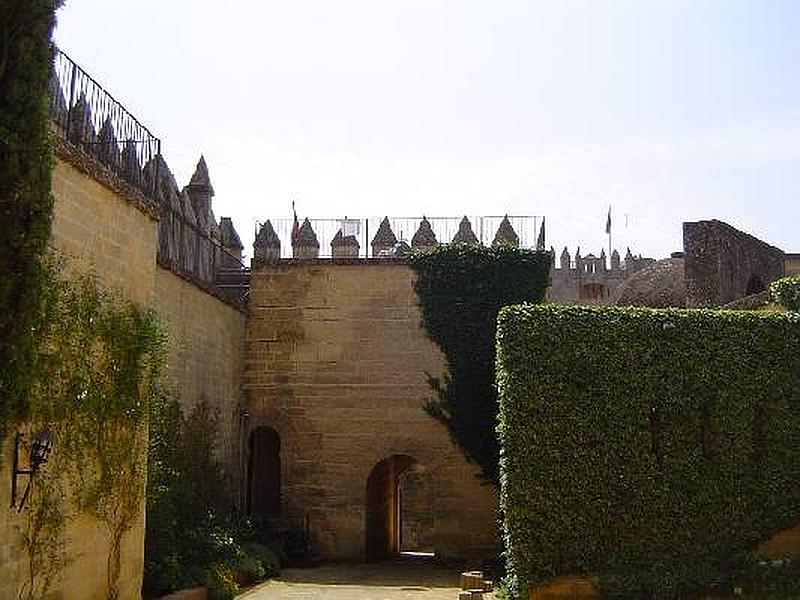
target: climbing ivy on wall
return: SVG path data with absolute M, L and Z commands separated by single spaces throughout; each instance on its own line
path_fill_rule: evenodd
M 41 257 L 50 235 L 52 154 L 48 132 L 48 87 L 52 58 L 50 38 L 60 0 L 10 0 L 0 4 L 0 224 L 0 358 L 0 441 L 10 421 L 26 413 L 26 389 L 35 358 L 42 275 Z
M 498 327 L 498 384 L 500 400 L 501 492 L 506 550 L 512 587 L 521 598 L 528 586 L 564 574 L 599 574 L 603 593 L 640 597 L 678 597 L 713 582 L 724 583 L 731 569 L 759 542 L 800 520 L 800 375 L 796 352 L 800 344 L 800 319 L 797 314 L 783 313 L 514 306 L 501 310 Z
M 412 255 L 408 262 L 417 274 L 415 286 L 422 310 L 424 326 L 447 360 L 448 373 L 443 380 L 428 376 L 438 398 L 427 406 L 428 412 L 447 427 L 454 442 L 463 449 L 468 459 L 480 466 L 484 478 L 496 484 L 498 480 L 498 448 L 495 430 L 497 411 L 497 398 L 495 386 L 495 335 L 497 314 L 501 307 L 521 302 L 542 303 L 549 281 L 551 254 L 506 246 L 495 248 L 462 244 L 442 245 L 431 251 Z
M 34 598 L 41 596 L 68 559 L 62 552 L 65 523 L 79 514 L 91 515 L 105 528 L 111 546 L 107 558 L 107 598 L 118 598 L 122 538 L 144 513 L 148 413 L 163 395 L 160 382 L 164 361 L 164 335 L 154 313 L 139 308 L 111 292 L 103 291 L 90 276 L 68 280 L 55 259 L 45 263 L 42 291 L 42 321 L 39 327 L 35 358 L 28 382 L 28 418 L 23 426 L 32 433 L 47 428 L 56 434 L 52 460 L 36 479 L 27 512 L 28 524 L 25 543 L 29 555 L 30 575 L 26 588 Z

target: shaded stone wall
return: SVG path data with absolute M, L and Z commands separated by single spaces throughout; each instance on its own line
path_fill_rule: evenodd
M 782 251 L 721 221 L 711 220 L 683 223 L 684 247 L 684 267 L 688 307 L 712 307 L 722 305 L 767 288 L 770 283 L 784 274 L 784 255 Z
M 467 463 L 461 452 L 452 444 L 446 430 L 423 411 L 424 404 L 433 398 L 425 373 L 440 377 L 446 368 L 441 354 L 422 328 L 417 296 L 412 287 L 415 275 L 409 267 L 398 261 L 287 261 L 255 268 L 252 273 L 247 337 L 244 358 L 244 386 L 249 408 L 249 428 L 273 427 L 281 437 L 282 505 L 284 520 L 297 523 L 307 514 L 314 539 L 328 559 L 364 559 L 367 478 L 381 460 L 397 455 L 410 457 L 423 466 L 430 477 L 433 501 L 433 529 L 430 538 L 436 552 L 446 556 L 482 555 L 496 549 L 495 497 L 491 487 L 480 484 L 477 468 Z
M 91 161 L 61 145 L 53 172 L 52 185 L 55 201 L 52 232 L 52 244 L 67 257 L 67 272 L 94 272 L 102 285 L 119 290 L 140 305 L 153 305 L 155 287 L 157 222 L 145 199 L 125 186 L 114 187 L 107 181 L 103 184 Z M 85 599 L 106 598 L 106 576 L 109 536 L 101 523 L 88 516 L 72 514 L 68 519 L 65 534 L 66 551 L 72 560 L 61 572 L 51 590 L 53 598 Z M 13 430 L 2 446 L 0 472 L 6 475 L 6 481 L 0 487 L 0 575 L 0 598 L 16 598 L 28 578 L 27 555 L 24 549 L 24 537 L 27 527 L 27 512 L 18 513 L 10 508 L 10 475 L 13 463 Z M 121 555 L 120 598 L 137 598 L 140 594 L 143 565 L 144 531 L 144 499 L 142 495 L 142 517 L 123 537 Z M 69 480 L 63 477 L 64 490 L 69 489 Z M 57 439 L 54 453 L 60 452 Z M 27 431 L 23 423 L 20 430 Z
M 170 349 L 168 357 L 168 374 L 172 391 L 180 401 L 187 415 L 195 405 L 204 400 L 218 412 L 221 430 L 217 454 L 231 478 L 231 501 L 238 503 L 240 456 L 241 357 L 245 328 L 245 315 L 242 311 L 197 287 L 193 281 L 183 278 L 169 270 L 158 267 L 155 276 L 155 309 L 163 317 L 170 336 Z

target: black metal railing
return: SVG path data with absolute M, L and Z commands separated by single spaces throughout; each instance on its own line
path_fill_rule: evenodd
M 50 100 L 51 118 L 63 131 L 68 140 L 86 150 L 120 177 L 150 196 L 154 193 L 158 179 L 159 159 L 161 142 L 96 81 L 60 49 L 54 47 L 54 63 L 50 86 Z
M 328 257 L 332 255 L 331 242 L 339 230 L 344 228 L 346 222 L 359 244 L 359 257 L 373 257 L 371 243 L 383 218 L 364 217 L 342 218 L 308 218 L 320 245 L 319 257 Z M 520 246 L 530 248 L 536 247 L 542 220 L 542 216 L 526 215 L 507 215 L 508 219 L 519 239 Z M 505 217 L 501 215 L 482 216 L 474 215 L 468 217 L 473 232 L 482 245 L 491 245 L 501 222 Z M 449 243 L 457 233 L 463 216 L 443 216 L 441 217 L 426 217 L 436 237 L 438 243 Z M 391 228 L 397 239 L 410 243 L 422 220 L 420 217 L 388 217 Z M 281 242 L 281 258 L 292 258 L 291 236 L 294 225 L 294 219 L 281 218 L 269 220 Z M 257 235 L 262 223 L 256 222 L 255 234 Z

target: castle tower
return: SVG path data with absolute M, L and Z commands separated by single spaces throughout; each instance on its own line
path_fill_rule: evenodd
M 344 236 L 341 229 L 339 229 L 331 242 L 331 256 L 334 258 L 357 258 L 359 255 L 360 246 L 356 236 L 352 235 Z
M 497 248 L 502 245 L 508 245 L 518 247 L 519 245 L 519 239 L 506 214 L 500 223 L 492 244 L 492 248 Z
M 571 268 L 571 257 L 566 246 L 565 246 L 560 256 L 560 268 L 567 270 Z
M 319 257 L 319 242 L 308 218 L 306 218 L 300 228 L 296 237 L 292 240 L 293 256 L 296 259 L 315 259 Z
M 377 257 L 381 255 L 381 253 L 386 254 L 390 251 L 393 250 L 398 241 L 391 227 L 387 216 L 382 221 L 371 243 L 373 257 Z
M 412 238 L 411 245 L 413 249 L 422 250 L 429 250 L 437 246 L 438 242 L 429 221 L 423 216 L 417 231 Z
M 459 229 L 453 238 L 452 243 L 462 243 L 474 245 L 479 245 L 480 243 L 473 231 L 469 220 L 465 215 L 459 225 Z
M 190 181 L 186 188 L 193 206 L 199 227 L 203 232 L 208 234 L 210 231 L 210 222 L 212 221 L 211 200 L 214 195 L 214 191 L 212 187 L 206 162 L 202 154 Z
M 260 228 L 254 241 L 253 248 L 254 252 L 252 262 L 252 266 L 259 266 L 265 264 L 277 262 L 281 256 L 281 242 L 272 225 L 269 219 Z
M 243 245 L 240 238 L 233 225 L 231 218 L 227 217 L 221 217 L 219 225 L 219 239 L 222 250 L 222 255 L 221 260 L 218 264 L 218 268 L 224 268 L 237 269 L 242 267 L 242 257 Z
M 611 266 L 611 270 L 616 271 L 620 269 L 620 256 L 617 250 L 615 248 L 611 255 L 611 260 L 610 258 Z

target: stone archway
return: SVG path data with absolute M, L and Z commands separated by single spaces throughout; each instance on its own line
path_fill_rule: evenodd
M 747 296 L 765 291 L 766 287 L 761 277 L 757 274 L 753 274 L 749 279 L 746 287 L 745 294 Z
M 248 497 L 248 514 L 268 518 L 279 517 L 281 510 L 281 461 L 280 456 L 281 442 L 280 437 L 276 430 L 270 427 L 261 426 L 251 432 L 249 440 Z
M 402 551 L 433 552 L 432 536 L 433 520 L 432 492 L 429 476 L 425 468 L 415 459 L 407 455 L 397 454 L 382 460 L 375 465 L 367 478 L 366 494 L 365 543 L 365 560 L 370 561 L 382 560 L 399 555 Z

